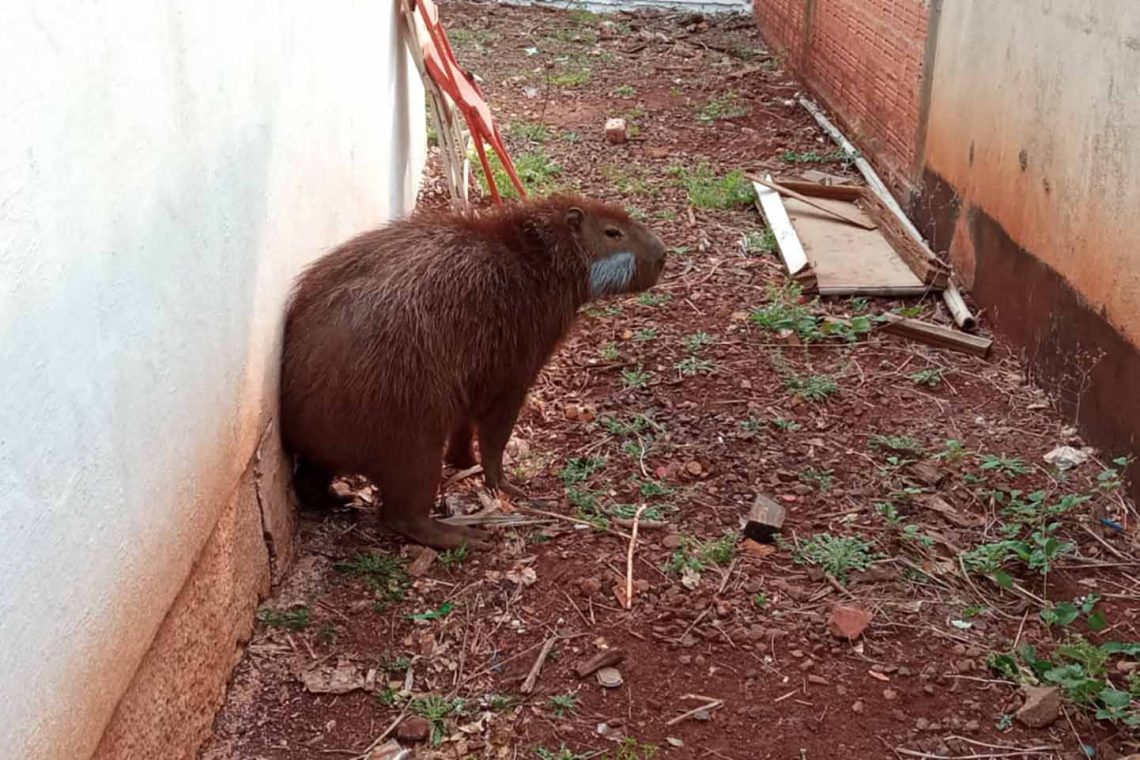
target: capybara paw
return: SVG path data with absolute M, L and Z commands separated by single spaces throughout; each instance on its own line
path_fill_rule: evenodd
M 465 527 L 449 525 L 430 519 L 412 521 L 386 521 L 387 527 L 412 541 L 437 550 L 449 550 L 457 548 L 466 543 L 470 548 L 478 550 L 490 550 L 492 546 L 484 532 Z

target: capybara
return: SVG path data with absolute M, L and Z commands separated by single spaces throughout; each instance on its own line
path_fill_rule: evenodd
M 329 485 L 336 475 L 359 474 L 367 477 L 380 489 L 384 525 L 410 540 L 443 550 L 467 543 L 474 548 L 489 548 L 483 531 L 442 524 L 429 516 L 438 492 L 445 446 L 447 463 L 460 467 L 473 465 L 472 440 L 476 432 L 486 486 L 519 495 L 502 477 L 503 452 L 529 388 L 574 321 L 580 307 L 594 298 L 646 290 L 657 282 L 665 266 L 665 247 L 657 236 L 618 207 L 574 195 L 519 202 L 483 211 L 419 213 L 353 238 L 313 263 L 296 282 L 287 310 L 283 352 L 281 418 L 284 445 L 296 458 L 295 488 L 304 503 L 330 497 Z

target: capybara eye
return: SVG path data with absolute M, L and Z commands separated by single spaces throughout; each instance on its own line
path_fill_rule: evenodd
M 624 236 L 621 230 L 613 227 L 610 227 L 605 230 L 605 235 L 613 239 L 619 239 Z

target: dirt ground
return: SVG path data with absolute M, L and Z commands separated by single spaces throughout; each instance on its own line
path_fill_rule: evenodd
M 875 316 L 891 309 L 946 325 L 950 321 L 938 299 L 804 299 L 788 289 L 758 213 L 733 169 L 856 175 L 794 99 L 798 85 L 767 52 L 750 18 L 644 13 L 600 17 L 578 12 L 448 2 L 440 9 L 462 63 L 478 75 L 531 189 L 569 189 L 620 201 L 659 232 L 672 251 L 665 278 L 651 294 L 592 305 L 534 389 L 509 450 L 512 477 L 555 518 L 489 496 L 473 476 L 446 484 L 439 508 L 466 514 L 488 505 L 518 524 L 500 527 L 495 551 L 424 556 L 375 525 L 375 494 L 363 483 L 346 483 L 354 508 L 303 515 L 296 568 L 268 602 L 201 758 L 368 758 L 381 741 L 429 730 L 415 757 L 639 760 L 650 757 L 731 759 L 1117 757 L 1140 751 L 1137 656 L 1140 567 L 1136 511 L 1123 495 L 1108 451 L 1063 471 L 1043 458 L 1059 445 L 1083 445 L 998 335 L 988 360 L 935 349 L 875 331 Z M 773 545 L 739 540 L 743 518 L 759 493 L 787 509 L 781 537 Z M 1022 712 L 1022 689 L 1013 679 L 1055 686 L 1063 702 Z M 608 648 L 621 681 L 607 686 L 574 668 Z M 830 620 L 838 605 L 871 622 L 854 640 L 835 635 Z M 624 608 L 631 519 L 642 504 L 629 609 Z M 628 119 L 631 141 L 610 146 L 602 124 L 615 115 Z M 447 203 L 434 163 L 421 204 Z M 845 318 L 864 329 L 829 335 L 823 316 Z

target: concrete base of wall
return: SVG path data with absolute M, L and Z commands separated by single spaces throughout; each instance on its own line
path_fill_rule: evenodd
M 253 630 L 256 606 L 291 561 L 295 515 L 288 488 L 290 471 L 274 431 L 269 431 L 229 500 L 190 575 L 176 599 L 106 729 L 94 756 L 98 760 L 191 760 L 210 731 L 213 719 L 225 696 L 226 685 Z

